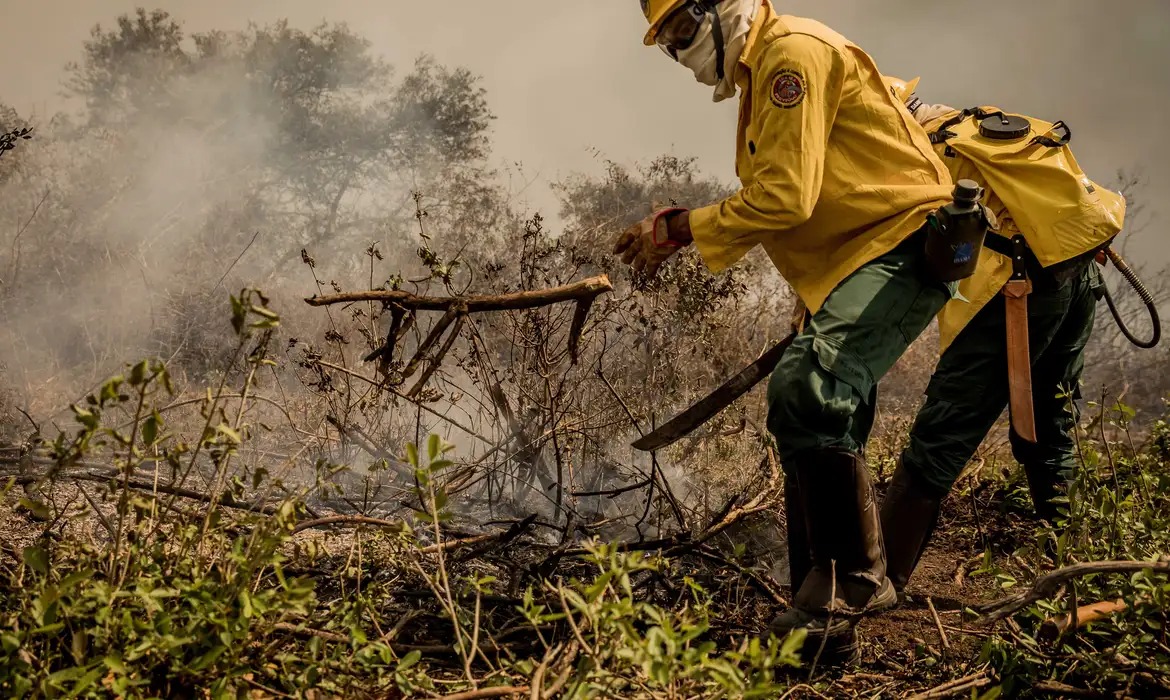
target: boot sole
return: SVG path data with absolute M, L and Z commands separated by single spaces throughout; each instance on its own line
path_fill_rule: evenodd
M 878 589 L 871 600 L 867 605 L 863 614 L 867 616 L 890 610 L 897 607 L 900 601 L 899 596 L 891 581 L 887 577 Z

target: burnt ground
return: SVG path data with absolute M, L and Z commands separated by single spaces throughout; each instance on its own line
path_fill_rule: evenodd
M 792 673 L 792 683 L 799 685 L 789 697 L 905 697 L 978 672 L 981 649 L 994 630 L 961 613 L 965 607 L 1006 596 L 993 575 L 981 572 L 987 550 L 996 566 L 1009 570 L 1024 587 L 1037 575 L 1014 551 L 1031 537 L 1030 521 L 1026 517 L 1028 504 L 1006 498 L 1003 489 L 984 486 L 971 491 L 957 491 L 944 503 L 943 518 L 908 588 L 909 599 L 896 609 L 865 619 L 859 626 L 864 657 L 861 666 L 845 670 L 817 669 L 811 678 L 806 668 Z M 742 579 L 723 568 L 722 573 L 707 572 L 712 578 L 702 581 L 714 595 L 727 597 L 713 624 L 713 636 L 724 646 L 735 646 L 744 636 L 762 633 L 777 606 L 748 591 Z M 722 544 L 746 543 L 750 559 L 772 570 L 773 578 L 786 584 L 781 514 L 767 514 L 730 535 Z M 0 511 L 4 555 L 16 562 L 22 546 L 29 544 L 46 524 L 12 507 L 11 500 Z M 69 527 L 73 536 L 92 541 L 101 539 L 89 519 L 74 517 Z M 422 630 L 410 630 L 420 644 L 428 634 Z M 69 488 L 55 494 L 68 503 Z M 328 597 L 327 585 L 318 593 Z

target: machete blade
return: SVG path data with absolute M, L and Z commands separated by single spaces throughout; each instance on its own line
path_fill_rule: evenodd
M 769 349 L 754 362 L 727 381 L 714 391 L 667 422 L 632 443 L 633 447 L 641 451 L 652 451 L 669 446 L 692 432 L 720 411 L 724 409 L 770 374 L 779 362 L 784 352 L 797 335 L 793 333 Z

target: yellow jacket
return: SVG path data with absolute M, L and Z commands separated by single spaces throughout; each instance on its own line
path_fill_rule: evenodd
M 831 291 L 859 267 L 893 249 L 923 224 L 928 213 L 950 201 L 952 179 L 921 128 L 887 90 L 872 58 L 843 37 L 816 21 L 777 14 L 766 0 L 755 21 L 739 64 L 737 79 L 741 92 L 736 169 L 743 189 L 721 202 L 691 211 L 690 224 L 696 245 L 707 266 L 716 273 L 735 263 L 756 245 L 761 244 L 777 268 L 812 312 L 817 311 Z
M 997 142 L 979 136 L 976 118 L 949 127 L 953 137 L 935 147 L 955 180 L 971 179 L 987 189 L 983 202 L 996 217 L 1000 234 L 1009 238 L 1021 233 L 1042 266 L 1046 267 L 1083 255 L 1112 239 L 1123 226 L 1126 206 L 1124 196 L 1101 187 L 1085 177 L 1071 152 L 1030 145 L 1031 136 L 1047 131 L 1049 123 L 1029 118 L 1034 131 L 1028 138 L 1012 142 Z M 940 332 L 940 352 L 946 350 L 960 332 L 981 309 L 999 293 L 1012 274 L 1011 260 L 984 247 L 974 274 L 959 284 L 960 297 L 948 303 L 938 317 Z M 937 110 L 923 120 L 927 133 L 934 133 L 960 110 Z

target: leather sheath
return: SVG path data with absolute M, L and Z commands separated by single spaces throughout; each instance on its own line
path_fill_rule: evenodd
M 1018 436 L 1030 442 L 1037 442 L 1032 392 L 1031 360 L 1028 331 L 1028 309 L 1027 298 L 1032 290 L 1032 282 L 1027 276 L 1024 260 L 1024 243 L 1022 237 L 1017 236 L 1013 241 L 1015 250 L 1013 255 L 1014 273 L 1001 292 L 1005 297 L 1006 343 L 1009 389 L 1009 405 L 1012 428 Z

